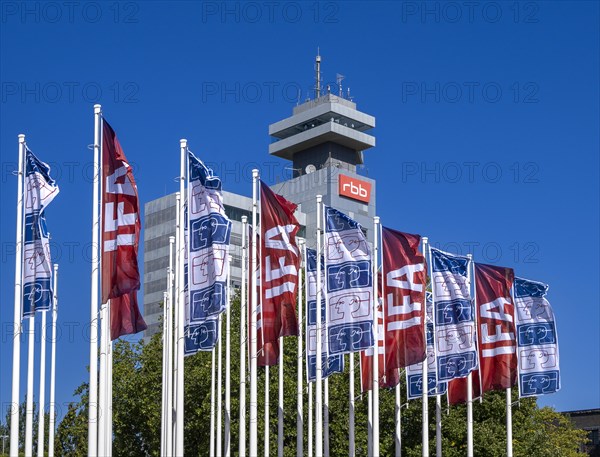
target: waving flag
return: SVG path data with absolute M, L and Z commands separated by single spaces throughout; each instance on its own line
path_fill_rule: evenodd
M 437 374 L 437 368 L 434 337 L 435 329 L 433 314 L 433 301 L 431 292 L 426 292 L 426 346 L 428 369 L 428 396 L 443 395 L 447 389 L 447 383 L 438 383 Z M 422 362 L 406 367 L 407 396 L 409 400 L 421 398 L 423 391 L 423 381 Z
M 306 334 L 307 341 L 306 346 L 306 356 L 307 376 L 308 382 L 313 382 L 316 378 L 316 359 L 317 347 L 316 342 L 317 328 L 317 255 L 316 250 L 310 249 L 306 249 L 305 255 L 306 263 Z M 344 369 L 344 358 L 342 354 L 338 355 L 329 355 L 327 342 L 325 325 L 326 319 L 324 271 L 324 260 L 322 256 L 321 263 L 321 286 L 322 292 L 321 297 L 322 345 L 321 353 L 322 355 L 322 377 L 323 379 L 336 372 L 342 373 Z
M 226 283 L 229 272 L 229 246 L 231 230 L 231 221 L 225 216 L 220 178 L 216 177 L 201 161 L 188 151 L 188 170 L 189 182 L 187 190 L 186 223 L 187 234 L 186 239 L 187 257 L 186 272 L 187 286 L 185 316 L 185 354 L 190 355 L 202 350 L 211 350 L 216 344 L 218 337 L 218 316 L 226 309 L 227 303 Z
M 478 334 L 480 366 L 479 370 L 482 393 L 492 390 L 499 390 L 509 388 L 516 384 L 517 376 L 517 363 L 514 312 L 514 306 L 510 291 L 514 280 L 514 274 L 513 269 L 475 263 L 475 270 L 477 316 L 479 329 Z
M 297 206 L 276 194 L 265 184 L 261 182 L 260 210 L 260 233 L 261 286 L 260 314 L 262 338 L 264 343 L 276 343 L 278 338 L 282 336 L 298 335 L 298 326 L 295 308 L 300 260 L 296 239 L 300 226 L 293 214 Z
M 418 249 L 421 236 L 404 233 L 383 227 L 382 232 L 382 247 L 385 307 L 386 363 L 389 368 L 402 368 L 425 360 L 424 304 L 425 300 L 426 272 L 425 259 Z
M 371 251 L 359 224 L 348 216 L 333 208 L 325 206 L 325 237 L 324 242 L 325 250 L 326 296 L 328 345 L 330 354 L 341 354 L 359 351 L 369 348 L 374 345 L 373 330 L 373 284 Z
M 44 210 L 59 193 L 59 189 L 55 182 L 50 176 L 50 167 L 35 156 L 30 150 L 26 148 L 25 184 L 25 222 L 23 260 L 23 316 L 32 316 L 36 310 L 49 310 L 52 302 L 52 268 L 48 235 Z
M 472 300 L 470 294 L 470 284 L 468 274 L 470 260 L 466 257 L 452 255 L 431 247 L 432 288 L 434 304 L 435 337 L 437 358 L 437 371 L 438 383 L 465 377 L 478 366 L 476 347 L 476 332 Z
M 514 286 L 516 313 L 516 323 L 519 369 L 519 392 L 521 397 L 537 396 L 557 392 L 560 388 L 559 355 L 557 334 L 554 314 L 551 306 L 546 297 L 549 285 L 515 277 Z
M 122 335 L 137 333 L 147 328 L 137 304 L 137 291 L 140 286 L 140 277 L 137 258 L 140 232 L 139 203 L 136 185 L 131 167 L 128 163 L 114 131 L 107 122 L 103 119 L 102 132 L 102 172 L 103 184 L 102 207 L 103 215 L 102 238 L 102 303 L 110 301 L 111 311 L 111 338 L 115 339 Z

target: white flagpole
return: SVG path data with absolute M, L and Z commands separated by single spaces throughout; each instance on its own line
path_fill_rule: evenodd
M 177 409 L 178 387 L 176 382 L 179 369 L 179 361 L 177 355 L 178 353 L 179 341 L 177 337 L 179 333 L 179 316 L 180 312 L 179 301 L 179 277 L 181 274 L 179 261 L 180 247 L 183 242 L 180 237 L 181 234 L 179 228 L 181 220 L 180 216 L 181 206 L 180 202 L 181 198 L 180 192 L 176 192 L 175 196 L 176 200 L 176 227 L 174 268 L 175 274 L 173 280 L 171 300 L 173 311 L 173 331 L 171 339 L 173 347 L 172 353 L 173 367 L 173 371 L 171 379 L 172 390 L 171 409 L 171 429 L 170 433 L 171 445 L 171 455 L 176 455 L 177 427 Z
M 267 364 L 265 367 L 265 380 L 264 403 L 264 456 L 269 457 L 270 452 L 269 431 L 270 433 L 269 414 L 270 405 L 269 394 L 269 384 L 270 378 L 269 367 Z M 263 349 L 264 351 L 264 344 Z
M 112 399 L 113 387 L 113 346 L 111 332 L 111 316 L 110 301 L 107 311 L 107 318 L 108 322 L 107 329 L 107 410 L 106 433 L 106 449 L 108 457 L 112 457 L 112 447 L 113 425 Z
M 38 432 L 37 453 L 38 457 L 44 457 L 44 445 L 45 441 L 44 436 L 44 429 L 45 423 L 44 419 L 45 403 L 46 361 L 46 325 L 47 311 L 42 311 L 41 334 L 41 340 L 39 384 L 39 404 L 38 427 Z
M 401 448 L 401 398 L 400 383 L 398 383 L 395 388 L 395 442 L 395 457 L 401 457 L 402 453 Z
M 187 143 L 187 139 L 180 139 L 180 183 L 179 233 L 180 243 L 177 258 L 179 275 L 177 279 L 177 286 L 178 290 L 177 305 L 179 309 L 178 322 L 178 331 L 176 338 L 178 342 L 177 351 L 177 359 L 178 367 L 176 383 L 177 387 L 176 420 L 175 455 L 179 457 L 184 455 L 184 317 L 185 313 L 184 268 L 185 249 L 184 226 L 185 217 L 184 212 L 185 190 L 185 184 L 187 173 L 186 167 Z
M 373 446 L 373 457 L 379 457 L 379 366 L 379 339 L 378 335 L 379 331 L 378 320 L 378 286 L 377 271 L 379 255 L 379 231 L 380 217 L 374 216 L 374 252 L 372 264 L 373 272 L 373 307 L 372 305 L 374 323 L 373 328 L 374 347 L 373 356 Z
M 472 372 L 469 372 L 467 379 L 467 457 L 473 457 L 473 401 L 472 378 Z M 471 276 L 472 256 L 471 254 L 467 254 L 469 261 L 469 267 L 467 273 L 469 284 L 471 284 Z
M 35 321 L 35 310 L 29 318 L 28 361 L 27 389 L 26 406 L 26 418 L 25 441 L 25 456 L 32 456 L 33 436 L 33 418 L 34 414 L 33 407 L 33 395 L 34 369 Z M 31 308 L 33 311 L 33 303 L 32 303 Z
M 428 398 L 428 363 L 427 348 L 426 346 L 425 354 L 425 358 L 422 364 L 422 457 L 429 457 L 429 431 Z M 427 319 L 426 300 L 422 305 L 424 334 L 425 336 L 425 342 L 426 344 L 427 324 Z M 428 237 L 422 237 L 423 254 L 426 259 L 428 244 Z
M 246 362 L 247 352 L 246 329 L 247 307 L 247 263 L 248 259 L 247 244 L 247 216 L 242 216 L 242 239 L 241 292 L 240 303 L 241 307 L 240 324 L 240 383 L 239 424 L 239 444 L 238 457 L 246 457 Z
M 315 453 L 316 457 L 323 457 L 323 416 L 322 393 L 322 331 L 321 300 L 322 302 L 321 277 L 322 227 L 323 210 L 322 203 L 322 195 L 316 195 L 317 207 L 316 211 L 317 223 L 317 273 L 316 277 L 317 281 L 316 304 L 316 359 L 315 418 L 316 426 L 315 424 L 316 434 Z
M 219 332 L 217 351 L 217 370 L 216 407 L 216 432 L 217 430 L 216 439 L 216 454 L 218 457 L 222 457 L 222 388 L 223 380 L 222 363 L 223 341 L 222 337 L 223 329 L 223 323 L 222 314 L 219 314 L 218 322 Z
M 162 338 L 163 342 L 162 377 L 162 391 L 161 414 L 161 456 L 167 456 L 167 430 L 169 426 L 167 419 L 167 411 L 168 407 L 167 403 L 168 377 L 167 365 L 168 351 L 168 305 L 169 297 L 167 284 L 167 290 L 163 294 L 163 333 Z M 170 275 L 169 270 L 167 270 L 167 283 L 169 283 Z
M 513 457 L 512 432 L 512 398 L 511 394 L 512 390 L 510 387 L 506 389 L 506 417 L 507 439 L 507 457 Z
M 284 426 L 284 393 L 283 389 L 284 361 L 284 338 L 280 336 L 279 341 L 280 350 L 279 359 L 279 368 L 278 391 L 278 449 L 277 453 L 278 457 L 283 457 L 283 444 L 284 436 L 283 438 Z
M 20 379 L 20 348 L 22 329 L 22 262 L 23 240 L 23 213 L 24 203 L 23 198 L 25 142 L 25 134 L 18 134 L 18 146 L 17 199 L 16 242 L 15 263 L 15 278 L 14 301 L 13 328 L 13 354 L 12 377 L 12 389 L 10 415 L 11 424 L 10 431 L 10 457 L 18 457 L 19 449 L 19 431 Z
M 308 429 L 307 433 L 308 457 L 313 457 L 313 384 L 311 381 L 308 385 Z
M 102 172 L 101 167 L 101 105 L 97 104 L 94 107 L 94 164 L 93 197 L 92 245 L 92 257 L 90 319 L 90 373 L 88 419 L 88 457 L 97 457 L 98 443 L 98 318 L 98 301 L 100 270 L 99 241 L 100 219 L 99 209 L 100 201 L 100 189 Z
M 350 352 L 349 355 L 349 457 L 355 457 L 355 385 L 354 381 L 355 375 L 355 359 L 354 353 Z
M 297 426 L 296 457 L 303 457 L 303 385 L 303 369 L 302 365 L 303 361 L 303 339 L 302 335 L 303 327 L 303 277 L 301 272 L 299 275 L 298 298 L 298 326 L 299 332 L 297 342 Z M 302 255 L 300 262 L 300 270 L 304 265 L 305 252 L 303 240 L 299 240 L 299 251 Z
M 252 191 L 253 204 L 252 211 L 252 238 L 251 269 L 250 274 L 253 278 L 251 291 L 250 328 L 250 431 L 249 429 L 250 438 L 249 449 L 250 457 L 257 457 L 258 453 L 257 440 L 258 442 L 258 433 L 257 376 L 257 310 L 258 300 L 256 284 L 257 279 L 256 275 L 256 271 L 258 263 L 257 254 L 258 235 L 257 218 L 258 205 L 257 190 L 259 175 L 258 169 L 252 169 L 253 184 Z
M 323 451 L 325 456 L 329 456 L 330 443 L 329 442 L 329 379 L 328 377 L 324 379 L 324 390 L 323 397 L 324 395 L 323 404 L 324 404 L 323 409 Z
M 211 398 L 210 421 L 210 434 L 209 453 L 210 457 L 215 457 L 215 403 L 216 399 L 215 386 L 215 368 L 216 350 L 214 347 L 211 352 Z
M 53 291 L 52 320 L 51 335 L 51 361 L 50 372 L 49 413 L 49 427 L 48 434 L 49 438 L 48 443 L 48 457 L 54 457 L 55 416 L 55 390 L 56 368 L 56 330 L 57 318 L 58 296 L 57 292 L 58 278 L 58 264 L 54 264 Z
M 98 403 L 99 407 L 98 428 L 98 456 L 101 457 L 107 456 L 106 445 L 106 427 L 107 405 L 107 359 L 107 324 L 108 326 L 107 311 L 108 303 L 102 303 L 100 309 L 100 327 L 101 331 L 100 338 L 100 359 L 99 382 L 99 386 Z
M 441 410 L 442 412 L 441 399 L 441 395 L 436 395 L 436 457 L 442 457 L 442 417 Z
M 167 320 L 166 335 L 165 339 L 167 348 L 167 358 L 166 373 L 163 377 L 163 382 L 167 383 L 166 396 L 166 436 L 165 457 L 171 457 L 173 453 L 173 364 L 173 303 L 174 305 L 173 292 L 174 268 L 173 269 L 175 237 L 169 236 L 169 267 L 168 272 L 167 295 L 168 299 L 166 303 L 167 307 Z
M 225 379 L 225 412 L 224 437 L 225 457 L 229 457 L 231 452 L 230 448 L 231 440 L 230 434 L 231 426 L 231 315 L 231 275 L 229 271 L 227 283 L 227 299 L 226 322 L 226 332 Z M 230 267 L 232 262 L 232 257 L 230 254 L 228 257 Z
M 368 442 L 367 446 L 368 452 L 368 456 L 373 456 L 373 426 L 372 428 L 373 420 L 373 398 L 372 389 L 368 391 Z

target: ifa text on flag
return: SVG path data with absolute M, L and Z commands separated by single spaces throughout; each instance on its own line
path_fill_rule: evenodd
M 549 285 L 515 277 L 514 289 L 516 312 L 515 311 L 519 367 L 518 371 L 519 381 L 519 392 L 521 397 L 537 396 L 557 392 L 560 388 L 559 356 L 558 339 L 554 314 L 551 306 L 546 297 Z
M 263 342 L 268 343 L 275 343 L 280 336 L 298 335 L 298 326 L 295 308 L 300 260 L 296 239 L 300 226 L 293 214 L 297 205 L 276 194 L 265 184 L 260 182 L 260 251 L 261 273 L 261 327 Z
M 138 266 L 138 250 L 140 230 L 139 205 L 137 189 L 131 166 L 129 165 L 114 131 L 104 119 L 102 125 L 102 225 L 101 229 L 102 275 L 102 303 L 110 302 L 111 338 L 115 339 L 122 335 L 137 333 L 147 328 L 137 304 L 137 291 L 140 286 L 140 276 Z
M 23 288 L 23 316 L 32 316 L 36 311 L 49 310 L 52 303 L 52 269 L 49 242 L 49 238 L 44 211 L 59 192 L 59 188 L 50 176 L 50 167 L 39 159 L 26 147 L 24 186 L 25 191 L 24 206 L 25 219 L 22 280 Z
M 426 282 L 426 270 L 425 259 L 418 249 L 421 236 L 404 233 L 383 227 L 382 232 L 382 249 L 385 310 L 386 362 L 388 368 L 401 368 L 421 362 L 425 359 L 424 307 Z

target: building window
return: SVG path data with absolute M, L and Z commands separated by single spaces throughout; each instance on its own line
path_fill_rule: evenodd
M 600 429 L 590 429 L 592 430 L 588 430 L 588 437 L 590 441 L 587 445 L 595 446 L 599 444 L 600 444 Z

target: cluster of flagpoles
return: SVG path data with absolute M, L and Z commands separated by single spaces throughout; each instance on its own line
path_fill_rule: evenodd
M 57 322 L 58 316 L 58 264 L 51 265 L 48 246 L 49 234 L 45 234 L 44 208 L 59 191 L 49 174 L 50 169 L 45 163 L 39 161 L 27 147 L 24 134 L 19 134 L 18 139 L 17 201 L 13 335 L 12 386 L 10 416 L 10 457 L 18 457 L 21 444 L 26 455 L 33 455 L 34 397 L 34 373 L 36 345 L 35 330 L 35 312 L 41 313 L 40 332 L 40 350 L 39 375 L 37 456 L 44 457 L 47 443 L 49 457 L 54 456 L 54 442 L 56 413 L 55 408 Z M 27 378 L 25 421 L 25 443 L 19 443 L 20 404 L 21 338 L 24 318 L 28 320 Z M 46 388 L 47 378 L 46 369 L 47 347 L 47 315 L 50 311 L 51 316 L 49 400 L 46 404 Z M 26 285 L 24 272 L 26 268 L 32 268 L 28 276 L 33 276 L 33 281 Z M 49 416 L 48 440 L 46 443 L 45 417 L 47 409 Z M 33 243 L 27 252 L 24 248 L 26 242 Z M 33 266 L 25 266 L 24 255 Z M 44 279 L 49 282 L 43 286 Z M 26 216 L 29 220 L 25 224 Z
M 361 383 L 363 369 L 362 354 L 372 349 L 368 395 L 368 455 L 380 456 L 379 389 L 389 384 L 385 350 L 388 329 L 387 314 L 392 298 L 386 298 L 386 273 L 400 274 L 406 280 L 393 279 L 402 289 L 422 292 L 422 302 L 411 303 L 413 297 L 405 295 L 395 314 L 419 313 L 417 317 L 394 322 L 396 330 L 415 326 L 422 339 L 428 334 L 425 283 L 418 283 L 411 275 L 426 268 L 426 255 L 432 270 L 432 306 L 438 304 L 431 248 L 426 237 L 396 233 L 417 240 L 412 255 L 420 259 L 418 265 L 407 264 L 392 272 L 384 272 L 385 230 L 374 216 L 372 252 L 357 223 L 337 210 L 325 206 L 321 194 L 316 196 L 315 314 L 314 381 L 309 368 L 309 279 L 304 293 L 300 268 L 309 269 L 304 240 L 295 238 L 299 225 L 292 214 L 296 206 L 279 196 L 266 198 L 281 209 L 265 211 L 263 199 L 266 191 L 255 168 L 252 173 L 252 207 L 251 226 L 246 215 L 242 217 L 242 262 L 240 338 L 240 394 L 238 455 L 258 456 L 258 366 L 264 366 L 264 456 L 270 456 L 270 406 L 269 365 L 278 364 L 277 430 L 277 456 L 284 456 L 284 335 L 297 335 L 296 456 L 304 455 L 304 426 L 308 426 L 308 456 L 329 456 L 329 374 L 343 370 L 343 355 L 349 353 L 349 456 L 356 455 L 355 431 L 354 352 L 361 352 Z M 161 435 L 161 456 L 184 456 L 184 357 L 200 350 L 212 351 L 210 456 L 231 456 L 231 307 L 232 289 L 228 248 L 231 224 L 224 213 L 219 179 L 190 153 L 185 138 L 180 141 L 179 191 L 176 195 L 176 235 L 169 238 L 169 261 L 164 294 Z M 90 317 L 90 370 L 88 424 L 88 456 L 112 456 L 112 339 L 146 328 L 139 314 L 134 292 L 140 287 L 137 254 L 139 227 L 137 191 L 131 170 L 110 126 L 103 119 L 100 105 L 94 105 L 94 161 L 92 243 L 96 248 L 92 253 Z M 12 409 L 10 457 L 18 455 L 20 340 L 23 316 L 29 317 L 28 374 L 24 455 L 33 454 L 33 391 L 35 316 L 38 289 L 24 283 L 24 232 L 36 230 L 25 226 L 27 193 L 37 186 L 25 186 L 25 159 L 32 160 L 23 135 L 19 136 L 18 182 Z M 339 268 L 337 280 L 346 281 L 341 265 L 329 259 L 330 240 L 341 240 L 342 231 L 357 233 L 354 243 L 364 243 L 363 258 L 368 258 L 368 286 L 362 287 L 370 298 L 365 309 L 373 320 L 350 322 L 359 325 L 360 342 L 352 336 L 337 348 L 329 337 L 329 321 L 322 313 L 321 303 L 331 299 L 329 278 L 321 273 L 329 267 Z M 203 204 L 212 232 L 208 247 L 221 246 L 203 261 L 212 263 L 212 291 L 208 308 L 215 307 L 199 320 L 192 315 L 192 284 L 187 263 L 192 253 L 191 206 Z M 44 425 L 46 368 L 46 312 L 52 310 L 49 453 L 53 456 L 58 264 L 53 267 L 52 307 L 38 307 L 42 314 L 40 372 L 38 455 L 44 455 L 45 429 Z M 435 395 L 436 455 L 441 457 L 441 393 L 430 391 L 427 350 L 419 360 L 421 373 L 422 427 L 422 456 L 429 456 L 429 395 Z M 270 298 L 287 293 L 293 297 L 291 321 L 269 342 L 265 337 L 265 312 Z M 512 297 L 503 297 L 514 307 L 513 269 L 481 265 L 478 271 L 468 255 L 465 276 L 469 306 L 477 306 L 477 290 L 472 280 L 484 266 L 510 278 Z M 446 379 L 466 379 L 467 433 L 467 457 L 473 457 L 473 422 L 474 368 L 482 366 L 477 352 L 477 363 L 463 376 L 452 376 Z M 132 274 L 139 282 L 124 282 L 109 270 L 119 261 L 110 256 L 117 252 L 129 258 Z M 391 381 L 395 391 L 395 454 L 401 456 L 401 394 L 399 381 Z M 506 388 L 506 412 L 507 456 L 512 457 L 511 384 Z M 207 347 L 190 347 L 192 323 L 214 338 Z M 546 284 L 529 282 L 538 289 L 520 297 L 545 299 Z M 263 256 L 271 250 L 287 252 L 288 258 L 279 257 L 275 268 Z M 415 354 L 401 356 L 411 360 L 392 367 L 392 374 L 399 377 L 401 369 L 417 362 Z M 515 353 L 511 346 L 488 349 L 493 355 Z M 342 370 L 329 367 L 331 356 L 341 356 Z M 539 395 L 536 389 L 539 373 L 533 373 L 529 395 Z M 308 424 L 303 421 L 305 386 L 308 392 Z M 203 201 L 192 201 L 192 190 L 200 185 Z M 222 262 L 225 281 L 218 283 L 216 263 Z M 24 312 L 25 285 L 29 286 L 29 312 Z M 303 355 L 307 355 L 307 386 L 303 378 Z M 44 184 L 52 185 L 47 166 L 39 161 L 46 175 Z M 271 356 L 266 344 L 276 345 L 277 361 Z M 555 340 L 527 342 L 532 345 L 557 344 Z M 208 175 L 192 183 L 199 169 Z M 268 211 L 280 214 L 270 215 L 272 228 L 265 222 Z M 325 215 L 329 210 L 341 226 Z M 340 331 L 337 338 L 341 341 L 349 336 Z M 480 397 L 485 391 L 479 374 Z M 513 317 L 506 318 L 500 310 L 501 320 L 512 322 Z M 554 390 L 560 387 L 557 370 Z M 405 266 L 419 268 L 400 273 Z M 304 342 L 302 336 L 303 324 L 307 327 Z M 126 175 L 125 184 L 115 178 Z M 36 242 L 41 235 L 28 235 Z M 217 295 L 217 286 L 226 292 Z M 553 316 L 544 316 L 553 325 Z M 424 254 L 418 253 L 419 240 Z M 223 371 L 223 345 L 226 351 Z

